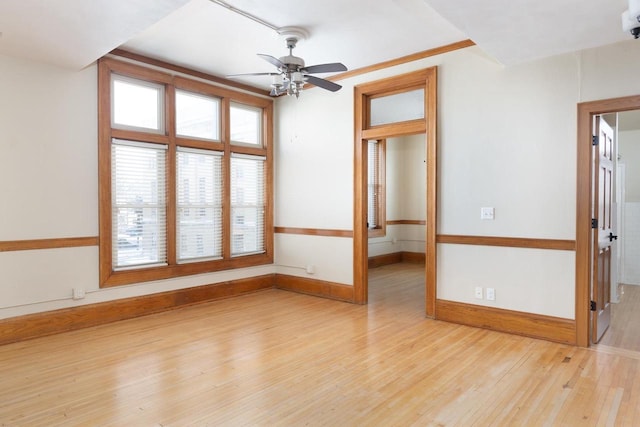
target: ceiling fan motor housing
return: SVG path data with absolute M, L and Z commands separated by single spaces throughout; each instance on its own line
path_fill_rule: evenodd
M 297 71 L 305 66 L 305 62 L 302 58 L 291 55 L 287 55 L 289 56 L 284 56 L 278 59 L 288 67 L 284 71 L 288 71 L 292 72 Z

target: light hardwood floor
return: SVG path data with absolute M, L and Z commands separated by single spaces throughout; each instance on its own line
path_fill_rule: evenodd
M 634 351 L 640 351 L 640 286 L 632 285 L 621 285 L 622 295 L 619 303 L 612 304 L 612 313 L 610 326 L 600 341 L 600 346 L 607 346 Z
M 267 291 L 0 347 L 0 426 L 183 426 L 256 425 L 281 426 L 446 425 L 476 426 L 573 425 L 637 425 L 640 421 L 640 358 L 637 353 L 613 354 L 424 319 L 422 266 L 394 265 L 371 270 L 370 305 L 360 306 L 277 290 Z

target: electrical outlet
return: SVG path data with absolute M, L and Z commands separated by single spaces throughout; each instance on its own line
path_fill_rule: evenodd
M 483 288 L 481 287 L 475 287 L 475 298 L 478 299 L 483 299 Z
M 75 300 L 77 300 L 85 298 L 85 290 L 82 288 L 73 288 L 72 293 L 72 298 Z
M 496 300 L 495 299 L 495 289 L 493 288 L 487 288 L 486 291 L 486 299 L 492 301 Z

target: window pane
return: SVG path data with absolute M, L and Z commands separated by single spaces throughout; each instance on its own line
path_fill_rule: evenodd
M 232 256 L 264 252 L 264 213 L 265 209 L 264 186 L 264 159 L 259 157 L 245 156 L 231 158 L 231 193 L 232 237 L 231 241 L 232 247 Z
M 158 146 L 114 140 L 112 146 L 112 254 L 114 268 L 166 264 L 166 214 L 165 191 L 165 146 Z
M 375 229 L 378 225 L 378 217 L 377 219 L 379 197 L 378 192 L 378 173 L 379 175 L 378 166 L 378 141 L 368 141 L 368 193 L 367 198 L 368 204 L 367 209 L 368 215 L 367 217 L 368 229 Z
M 184 136 L 214 140 L 220 140 L 219 126 L 220 108 L 220 100 L 215 98 L 183 91 L 176 91 L 176 118 L 177 134 Z
M 424 118 L 424 89 L 419 89 L 377 98 L 370 99 L 370 121 L 369 125 L 373 126 L 419 119 Z
M 114 127 L 135 128 L 142 128 L 142 130 L 152 130 L 157 133 L 164 132 L 163 114 L 164 104 L 164 86 L 138 80 L 127 78 L 120 76 L 113 76 L 112 123 Z
M 177 206 L 178 260 L 185 261 L 206 258 L 222 258 L 222 157 L 215 152 L 209 152 L 202 150 L 192 150 L 179 148 L 177 155 Z
M 230 109 L 230 123 L 231 141 L 235 143 L 242 143 L 256 145 L 262 145 L 261 136 L 261 123 L 262 109 L 238 104 L 231 104 Z

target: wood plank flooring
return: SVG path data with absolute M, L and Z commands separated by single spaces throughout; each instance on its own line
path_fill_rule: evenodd
M 255 425 L 278 426 L 406 426 L 450 426 L 637 425 L 640 421 L 640 357 L 602 352 L 425 319 L 422 266 L 401 263 L 371 270 L 370 305 L 361 306 L 278 290 L 272 290 L 0 347 L 0 426 L 220 426 Z
M 612 304 L 612 314 L 610 326 L 601 340 L 599 345 L 609 346 L 622 349 L 640 352 L 640 285 L 621 285 L 622 294 L 620 303 Z

